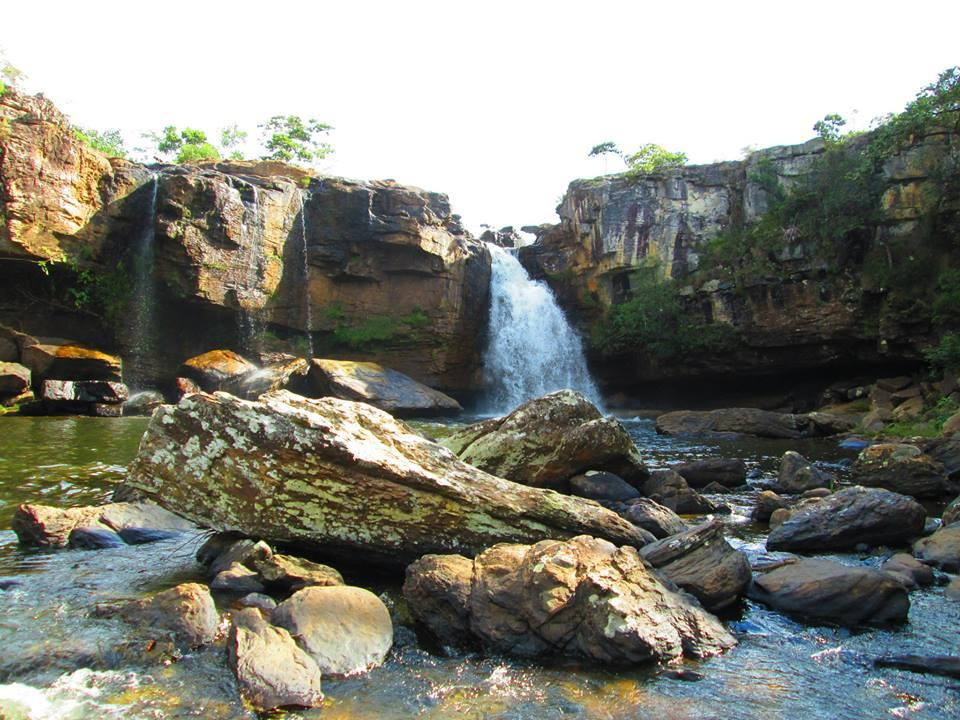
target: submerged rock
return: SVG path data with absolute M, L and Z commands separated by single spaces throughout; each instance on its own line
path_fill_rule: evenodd
M 648 473 L 632 440 L 623 426 L 615 418 L 605 418 L 584 395 L 571 390 L 561 390 L 524 403 L 507 416 L 492 419 L 466 427 L 441 439 L 440 443 L 454 452 L 461 460 L 485 471 L 524 485 L 566 489 L 568 479 L 587 470 L 608 471 L 635 485 L 643 481 Z
M 800 552 L 830 550 L 851 550 L 861 543 L 869 546 L 902 544 L 922 534 L 926 515 L 924 508 L 911 498 L 885 490 L 855 486 L 840 491 L 828 497 L 796 509 L 787 520 L 772 530 L 766 542 L 767 549 Z
M 248 608 L 235 613 L 226 646 L 228 662 L 236 677 L 241 694 L 258 712 L 289 706 L 318 707 L 324 698 L 321 689 L 321 671 L 311 656 L 299 647 L 288 632 L 265 621 L 256 609 Z
M 310 379 L 314 392 L 320 396 L 330 396 L 367 403 L 398 416 L 435 415 L 449 414 L 462 411 L 462 407 L 456 400 L 397 371 L 372 362 L 358 362 L 342 360 L 314 359 L 310 365 Z
M 916 497 L 937 497 L 943 495 L 946 490 L 946 476 L 943 465 L 927 455 L 923 454 L 918 447 L 906 444 L 877 444 L 864 449 L 857 458 L 852 470 L 852 481 L 867 487 L 881 487 L 905 495 Z
M 831 561 L 818 559 L 805 559 L 783 565 L 755 577 L 750 594 L 751 598 L 785 612 L 845 625 L 882 624 L 906 621 L 910 604 L 905 587 L 886 573 L 863 567 L 852 567 Z
M 457 551 L 471 556 L 498 541 L 534 542 L 549 537 L 567 537 L 589 532 L 622 544 L 642 545 L 645 539 L 638 529 L 612 512 L 592 502 L 512 483 L 473 468 L 384 412 L 369 405 L 331 398 L 313 400 L 280 391 L 263 396 L 260 402 L 245 401 L 225 393 L 189 395 L 176 406 L 163 406 L 152 418 L 126 482 L 166 507 L 209 527 L 341 554 L 393 563 L 408 561 L 426 553 Z
M 743 460 L 734 458 L 724 458 L 716 457 L 672 465 L 670 469 L 681 475 L 691 488 L 702 489 L 713 483 L 718 483 L 726 487 L 738 487 L 746 483 L 746 466 Z
M 271 616 L 273 623 L 289 631 L 312 658 L 323 673 L 346 676 L 364 672 L 381 664 L 392 646 L 393 640 L 393 627 L 389 612 L 379 597 L 364 589 L 347 586 L 330 587 L 310 587 L 299 591 L 276 607 Z
M 950 677 L 960 679 L 960 656 L 931 656 L 909 655 L 896 655 L 874 659 L 874 666 L 879 667 L 894 668 L 912 672 Z
M 582 536 L 566 541 L 547 540 L 533 545 L 498 544 L 482 553 L 472 562 L 457 556 L 426 556 L 409 566 L 403 592 L 415 617 L 444 642 L 461 642 L 471 637 L 492 651 L 523 656 L 558 654 L 617 664 L 672 660 L 683 656 L 701 658 L 729 648 L 737 643 L 718 620 L 660 582 L 631 547 L 617 547 L 603 540 Z
M 798 453 L 792 450 L 786 452 L 782 457 L 776 485 L 774 489 L 778 492 L 790 494 L 800 494 L 812 489 L 827 488 L 835 482 L 835 477 L 817 467 Z
M 646 546 L 640 550 L 640 556 L 679 587 L 695 596 L 707 610 L 716 611 L 732 606 L 744 596 L 751 581 L 751 566 L 745 554 L 731 547 L 723 535 L 723 524 L 715 520 L 677 535 L 666 538 Z

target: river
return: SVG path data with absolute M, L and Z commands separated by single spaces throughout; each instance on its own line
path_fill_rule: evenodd
M 645 718 L 960 718 L 960 681 L 873 668 L 871 658 L 888 653 L 960 654 L 960 603 L 945 600 L 942 586 L 911 592 L 910 620 L 903 628 L 851 630 L 802 623 L 750 602 L 727 620 L 741 645 L 721 657 L 681 665 L 688 673 L 666 673 L 653 668 L 605 669 L 568 661 L 532 662 L 468 653 L 445 657 L 419 641 L 407 622 L 399 591 L 399 578 L 361 578 L 354 569 L 343 568 L 348 577 L 381 593 L 395 614 L 396 644 L 384 666 L 364 676 L 346 680 L 324 679 L 325 707 L 276 715 L 291 718 L 508 718 L 518 720 L 552 717 L 596 719 Z M 0 718 L 255 718 L 241 703 L 220 646 L 173 658 L 144 660 L 143 642 L 116 620 L 90 617 L 95 604 L 130 597 L 199 578 L 193 556 L 199 537 L 109 550 L 44 553 L 20 549 L 9 527 L 12 509 L 21 502 L 73 505 L 105 501 L 133 456 L 146 421 L 137 419 L 51 418 L 0 418 L 0 609 Z M 825 461 L 843 478 L 853 454 L 832 441 L 680 440 L 656 436 L 649 418 L 623 419 L 652 467 L 714 454 L 745 459 L 756 483 L 773 476 L 784 449 L 795 449 L 810 458 Z M 763 529 L 751 524 L 747 516 L 756 489 L 711 498 L 732 504 L 732 542 L 755 559 L 765 554 Z M 884 555 L 830 555 L 845 563 L 879 565 Z

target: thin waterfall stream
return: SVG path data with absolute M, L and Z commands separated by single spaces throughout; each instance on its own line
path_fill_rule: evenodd
M 305 213 L 306 204 L 304 198 L 305 191 L 297 190 L 300 204 L 300 210 L 299 214 L 301 230 L 302 250 L 303 293 L 305 329 L 307 344 L 307 360 L 314 358 L 314 347 L 312 333 L 312 313 L 310 293 L 310 276 L 307 228 Z
M 159 183 L 159 174 L 152 173 L 149 203 L 145 217 L 145 224 L 132 250 L 131 267 L 133 282 L 132 310 L 129 325 L 126 329 L 130 360 L 125 379 L 131 389 L 141 390 L 147 386 L 148 376 L 147 367 L 153 355 L 155 336 L 156 283 L 154 273 L 157 204 Z
M 584 393 L 597 407 L 602 407 L 601 395 L 588 370 L 580 337 L 568 322 L 546 283 L 532 280 L 515 255 L 499 246 L 488 244 L 492 256 L 491 299 L 487 348 L 484 359 L 488 388 L 487 411 L 496 414 L 508 413 L 523 402 L 556 390 L 568 388 Z

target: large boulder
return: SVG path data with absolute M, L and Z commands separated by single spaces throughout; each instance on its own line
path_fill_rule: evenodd
M 601 502 L 626 502 L 640 497 L 640 492 L 621 478 L 609 472 L 589 471 L 569 479 L 569 486 L 572 494 Z
M 582 536 L 566 541 L 548 540 L 532 545 L 499 544 L 485 551 L 473 561 L 471 573 L 464 558 L 428 556 L 409 566 L 403 592 L 416 619 L 446 643 L 461 643 L 473 638 L 492 651 L 524 656 L 556 654 L 585 658 L 595 662 L 623 664 L 677 659 L 682 656 L 702 658 L 733 646 L 736 642 L 718 620 L 660 582 L 632 547 L 617 547 L 603 540 Z
M 289 633 L 268 623 L 256 609 L 248 608 L 233 614 L 233 622 L 228 635 L 226 647 L 228 662 L 235 674 L 241 694 L 258 712 L 289 706 L 310 707 L 319 706 L 324 698 L 321 689 L 321 671 L 311 656 L 299 647 Z
M 385 412 L 369 405 L 332 398 L 309 399 L 278 390 L 253 403 L 225 393 L 189 395 L 176 406 L 162 406 L 152 417 L 126 482 L 167 508 L 214 529 L 303 546 L 324 552 L 402 564 L 430 552 L 457 552 L 471 556 L 499 541 L 527 542 L 590 533 L 621 544 L 644 545 L 644 535 L 631 524 L 593 502 L 501 480 L 457 459 L 450 451 L 426 439 Z
M 197 583 L 184 583 L 146 598 L 128 602 L 115 609 L 108 609 L 106 615 L 114 611 L 126 621 L 142 628 L 152 634 L 170 634 L 180 648 L 193 648 L 213 642 L 219 623 L 219 616 L 208 588 Z
M 813 489 L 830 487 L 835 481 L 834 476 L 818 468 L 805 458 L 795 451 L 789 450 L 782 457 L 775 488 L 777 492 L 789 494 L 799 494 Z
M 836 550 L 851 550 L 860 544 L 875 545 L 893 545 L 905 543 L 922 534 L 926 515 L 924 508 L 911 498 L 886 490 L 854 486 L 840 491 L 828 497 L 799 508 L 791 514 L 787 520 L 772 530 L 766 544 L 768 549 L 801 552 Z
M 947 490 L 947 479 L 943 465 L 924 453 L 915 445 L 886 443 L 869 446 L 862 451 L 852 467 L 852 481 L 867 487 L 880 487 L 905 495 L 916 497 L 941 497 Z
M 303 358 L 293 358 L 271 364 L 253 371 L 233 376 L 223 381 L 220 389 L 246 399 L 255 399 L 267 392 L 283 389 L 288 389 L 299 394 L 310 395 L 307 391 L 309 387 L 308 375 L 310 368 L 309 362 Z
M 683 477 L 691 488 L 701 489 L 715 482 L 727 487 L 738 487 L 746 483 L 746 465 L 742 459 L 715 457 L 672 465 L 671 469 Z
M 0 362 L 0 397 L 11 396 L 16 396 L 21 394 L 30 388 L 31 384 L 31 373 L 29 369 L 21 364 L 13 362 Z
M 345 586 L 303 588 L 276 607 L 271 616 L 273 623 L 287 630 L 313 659 L 323 673 L 344 676 L 360 673 L 382 664 L 393 643 L 393 627 L 388 609 L 376 595 L 362 588 Z
M 960 571 L 960 524 L 955 524 L 941 528 L 928 537 L 915 541 L 912 552 L 914 556 L 924 562 L 940 567 L 945 571 L 955 573 Z
M 606 418 L 580 393 L 570 390 L 560 390 L 525 403 L 506 416 L 471 425 L 440 440 L 441 444 L 453 451 L 462 460 L 481 469 L 519 483 L 535 487 L 553 487 L 565 489 L 568 479 L 587 470 L 608 471 L 635 485 L 643 481 L 648 473 L 632 440 L 623 426 L 615 418 Z
M 23 347 L 21 362 L 32 371 L 34 382 L 39 382 L 46 379 L 59 380 L 98 380 L 118 383 L 122 381 L 122 362 L 120 358 L 69 340 L 49 339 L 40 339 Z
M 252 363 L 238 354 L 230 350 L 212 350 L 200 355 L 189 358 L 180 367 L 178 374 L 196 382 L 202 390 L 209 392 L 220 390 L 226 383 L 236 383 L 241 378 L 256 371 L 257 367 Z
M 360 362 L 326 359 L 314 359 L 310 366 L 310 380 L 314 393 L 319 396 L 330 396 L 367 403 L 398 416 L 421 416 L 450 414 L 462 411 L 462 407 L 456 400 L 397 371 L 372 362 Z
M 785 564 L 756 577 L 750 593 L 752 598 L 784 612 L 850 626 L 865 624 L 886 624 L 906 621 L 910 604 L 906 589 L 902 583 L 884 572 L 862 567 L 854 567 L 823 559 L 804 559 L 797 562 Z
M 734 433 L 761 437 L 793 439 L 823 434 L 807 415 L 780 413 L 751 408 L 730 408 L 708 411 L 675 411 L 658 416 L 656 420 L 656 431 L 668 435 L 688 435 L 712 433 Z
M 730 546 L 723 535 L 723 523 L 715 520 L 679 534 L 660 540 L 641 549 L 640 556 L 678 586 L 695 596 L 707 610 L 716 611 L 732 606 L 744 596 L 751 581 L 751 567 L 746 555 Z

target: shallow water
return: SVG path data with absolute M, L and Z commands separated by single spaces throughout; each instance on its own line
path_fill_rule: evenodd
M 960 718 L 960 681 L 873 668 L 871 658 L 888 653 L 960 654 L 960 603 L 944 600 L 942 586 L 911 593 L 910 622 L 902 628 L 855 631 L 807 625 L 751 603 L 729 621 L 741 644 L 721 657 L 682 666 L 703 676 L 699 681 L 677 679 L 652 668 L 609 670 L 571 662 L 537 663 L 467 654 L 444 657 L 418 643 L 414 631 L 398 622 L 396 645 L 385 665 L 363 677 L 323 682 L 327 698 L 322 709 L 283 715 L 292 718 L 507 718 L 523 720 L 548 717 L 595 718 Z M 95 604 L 134 596 L 197 578 L 193 557 L 198 537 L 103 551 L 28 552 L 18 548 L 12 531 L 0 530 L 0 585 L 16 583 L 0 594 L 0 718 L 254 718 L 240 702 L 220 646 L 176 658 L 147 658 L 143 639 L 116 620 L 90 617 Z M 23 501 L 80 504 L 104 499 L 134 454 L 143 420 L 51 419 L 6 418 L 0 421 L 0 456 L 5 464 L 2 476 L 3 529 L 13 505 Z M 794 448 L 809 458 L 826 461 L 842 474 L 852 454 L 831 441 L 681 440 L 656 436 L 650 420 L 624 420 L 652 467 L 716 454 L 741 457 L 758 473 L 753 484 L 773 477 L 782 451 Z M 764 554 L 763 535 L 745 519 L 756 488 L 713 498 L 733 505 L 731 541 L 754 558 Z M 396 584 L 377 584 L 389 605 L 399 605 Z M 843 562 L 878 564 L 882 555 L 837 557 Z

